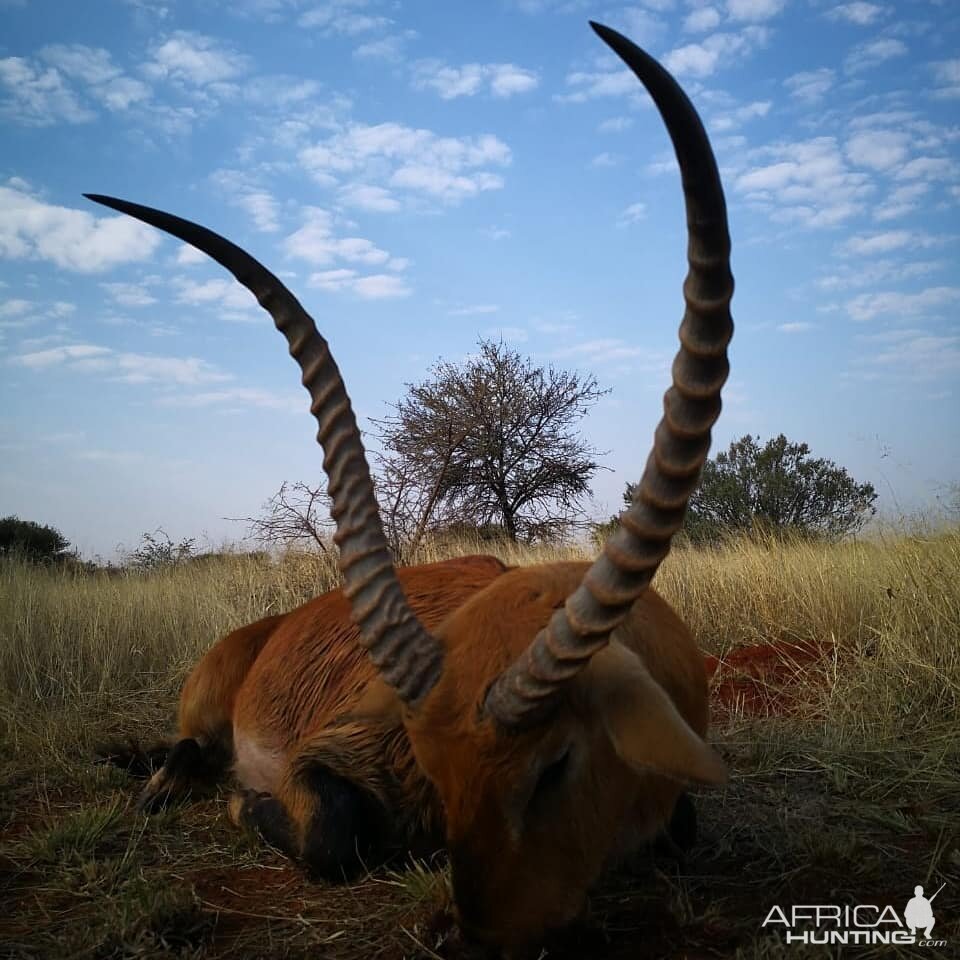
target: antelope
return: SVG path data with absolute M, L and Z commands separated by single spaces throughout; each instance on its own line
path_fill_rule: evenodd
M 154 225 L 209 254 L 257 297 L 286 338 L 310 397 L 327 473 L 344 587 L 283 616 L 232 633 L 208 654 L 187 681 L 181 702 L 181 739 L 145 792 L 145 805 L 173 791 L 216 754 L 230 751 L 240 788 L 230 800 L 230 815 L 321 874 L 332 875 L 358 850 L 397 840 L 410 845 L 439 836 L 447 850 L 458 922 L 466 937 L 507 950 L 524 949 L 577 917 L 596 878 L 652 838 L 683 805 L 686 784 L 723 784 L 726 766 L 707 741 L 708 705 L 704 666 L 690 631 L 650 584 L 680 525 L 707 454 L 729 368 L 726 350 L 732 335 L 730 245 L 724 195 L 712 148 L 696 111 L 673 77 L 651 57 L 613 29 L 590 25 L 645 85 L 663 118 L 680 165 L 688 228 L 688 263 L 679 348 L 652 449 L 633 502 L 593 563 L 566 562 L 507 568 L 488 557 L 395 571 L 381 527 L 362 441 L 340 373 L 313 320 L 281 281 L 239 247 L 203 227 L 146 206 L 92 194 L 89 198 Z

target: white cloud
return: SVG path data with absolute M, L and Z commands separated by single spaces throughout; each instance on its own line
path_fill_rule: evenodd
M 939 286 L 925 289 L 915 293 L 907 293 L 900 291 L 891 291 L 861 294 L 846 303 L 847 312 L 853 320 L 861 322 L 872 320 L 879 316 L 890 315 L 900 317 L 921 315 L 960 303 L 960 287 Z
M 749 21 L 761 21 L 769 19 L 780 13 L 786 5 L 787 0 L 727 0 L 727 8 L 729 16 L 734 20 Z
M 363 299 L 373 300 L 402 298 L 411 294 L 413 290 L 395 275 L 388 274 L 360 275 L 353 269 L 341 268 L 316 273 L 310 276 L 308 282 L 309 286 L 332 292 L 351 292 Z
M 231 387 L 223 389 L 186 394 L 168 396 L 161 398 L 160 403 L 165 406 L 188 408 L 198 408 L 223 405 L 229 408 L 241 407 L 255 407 L 301 413 L 304 408 L 303 399 L 299 393 L 274 393 L 260 388 L 240 387 Z
M 30 301 L 18 298 L 5 301 L 0 304 L 0 317 L 5 318 L 17 317 L 33 310 L 35 305 Z
M 412 128 L 390 122 L 376 125 L 352 124 L 346 130 L 301 151 L 299 157 L 301 165 L 320 182 L 330 186 L 347 174 L 366 186 L 378 178 L 386 188 L 393 187 L 419 193 L 454 204 L 478 192 L 503 187 L 502 177 L 480 168 L 492 165 L 505 166 L 511 161 L 510 147 L 491 134 L 463 138 L 441 137 L 428 130 Z
M 891 130 L 865 130 L 856 133 L 848 139 L 846 146 L 846 154 L 851 163 L 880 171 L 884 171 L 903 163 L 909 151 L 911 138 L 906 132 Z
M 598 132 L 603 133 L 620 133 L 630 128 L 634 122 L 632 117 L 622 116 L 616 116 L 602 121 L 598 126 Z
M 715 7 L 707 6 L 692 10 L 684 19 L 683 28 L 686 32 L 699 33 L 706 32 L 715 28 L 721 21 L 721 14 Z
M 745 195 L 751 204 L 765 211 L 774 221 L 799 223 L 809 227 L 830 227 L 849 219 L 863 208 L 865 200 L 875 189 L 869 175 L 849 169 L 834 137 L 822 137 L 807 141 L 778 143 L 755 151 L 755 155 L 774 162 L 748 169 L 735 179 L 734 188 Z
M 835 272 L 819 278 L 816 285 L 823 290 L 842 290 L 881 286 L 886 284 L 926 277 L 944 268 L 945 261 L 915 261 L 905 262 L 901 259 L 872 259 L 851 264 L 831 264 Z
M 74 93 L 64 82 L 59 72 L 52 68 L 37 68 L 24 58 L 9 57 L 0 60 L 0 87 L 4 88 L 5 95 L 0 104 L 0 116 L 31 126 L 48 126 L 61 121 L 77 124 L 92 121 L 96 115 L 81 103 Z
M 353 184 L 341 191 L 339 198 L 344 205 L 375 212 L 395 212 L 401 208 L 400 202 L 387 190 L 381 187 L 364 184 Z
M 590 165 L 594 167 L 607 168 L 616 166 L 621 161 L 619 156 L 606 151 L 594 156 L 590 161 Z
M 919 198 L 929 191 L 929 184 L 925 182 L 918 182 L 894 188 L 888 195 L 886 201 L 874 209 L 873 218 L 878 221 L 885 221 L 892 220 L 910 213 L 917 209 Z
M 99 217 L 87 212 L 45 203 L 18 189 L 0 186 L 0 257 L 15 259 L 40 259 L 49 261 L 64 269 L 81 272 L 94 272 L 104 270 L 119 264 L 149 259 L 160 242 L 160 234 L 154 229 L 129 217 L 120 215 Z
M 670 362 L 667 356 L 640 346 L 632 346 L 619 338 L 600 338 L 589 341 L 584 341 L 553 351 L 550 355 L 551 359 L 579 358 L 586 364 L 591 364 L 641 359 L 645 361 L 642 365 L 643 369 L 659 372 L 665 371 Z
M 936 238 L 906 230 L 893 230 L 867 235 L 855 235 L 848 238 L 842 246 L 843 251 L 849 254 L 857 256 L 870 256 L 889 253 L 907 247 L 916 248 L 928 248 L 935 245 L 939 242 Z
M 916 381 L 930 381 L 946 376 L 955 377 L 960 371 L 960 335 L 935 335 L 920 331 L 896 331 L 903 334 L 897 338 L 895 343 L 880 352 L 862 358 L 861 363 L 888 367 L 884 372 L 885 377 L 897 376 Z
M 856 25 L 867 26 L 876 22 L 884 12 L 884 8 L 877 4 L 855 0 L 855 2 L 842 3 L 826 12 L 828 18 L 837 21 L 842 20 Z
M 738 128 L 751 119 L 765 117 L 769 112 L 773 101 L 766 101 L 755 101 L 716 115 L 711 118 L 709 126 L 712 133 L 725 133 Z
M 645 219 L 646 215 L 646 205 L 642 202 L 635 202 L 624 209 L 619 216 L 617 221 L 617 225 L 623 227 L 639 222 Z
M 111 56 L 107 50 L 78 44 L 69 45 L 55 44 L 43 48 L 40 52 L 40 57 L 63 74 L 86 85 L 88 93 L 112 111 L 124 111 L 134 105 L 149 100 L 151 93 L 150 88 L 141 81 L 125 75 L 123 71 L 112 63 Z
M 756 26 L 749 26 L 739 33 L 715 33 L 699 43 L 689 44 L 670 51 L 664 58 L 664 65 L 673 72 L 681 76 L 689 76 L 700 78 L 710 76 L 721 66 L 742 60 L 758 47 L 763 46 L 769 38 L 768 28 Z
M 363 8 L 368 6 L 366 0 L 332 0 L 330 2 L 313 6 L 300 15 L 298 22 L 300 26 L 319 29 L 325 34 L 336 34 L 353 36 L 384 28 L 393 22 L 385 16 L 363 12 Z
M 934 97 L 941 99 L 960 99 L 960 58 L 936 62 L 931 65 L 934 75 L 936 86 L 933 92 Z
M 835 74 L 832 69 L 823 67 L 816 70 L 796 73 L 786 79 L 784 83 L 793 97 L 807 103 L 814 103 L 820 100 L 833 86 Z
M 397 34 L 366 42 L 357 46 L 354 51 L 354 57 L 364 60 L 381 60 L 393 63 L 400 62 L 404 56 L 404 48 L 407 41 L 416 35 L 415 31 L 407 31 L 403 34 Z
M 593 71 L 577 71 L 567 75 L 566 80 L 568 87 L 575 88 L 572 92 L 554 96 L 560 102 L 580 103 L 593 99 L 610 96 L 636 95 L 639 89 L 636 77 L 627 69 Z
M 215 278 L 204 281 L 195 281 L 185 277 L 174 278 L 174 286 L 177 291 L 176 302 L 197 306 L 212 305 L 231 311 L 253 311 L 257 306 L 256 300 L 246 288 L 232 280 Z
M 102 283 L 101 287 L 118 303 L 123 306 L 137 307 L 148 306 L 158 302 L 155 298 L 143 284 L 120 282 Z
M 421 60 L 413 65 L 412 82 L 416 89 L 433 89 L 444 101 L 464 96 L 473 96 L 485 89 L 495 97 L 507 98 L 515 94 L 527 92 L 535 88 L 539 82 L 536 73 L 512 64 L 496 63 L 489 64 L 469 63 L 459 67 L 451 67 L 438 60 Z
M 780 332 L 788 334 L 793 334 L 806 332 L 814 328 L 815 324 L 805 321 L 796 321 L 779 324 L 776 329 Z
M 498 305 L 488 304 L 480 304 L 452 309 L 448 311 L 448 316 L 471 316 L 491 314 L 499 312 L 500 308 Z
M 909 161 L 896 171 L 895 176 L 896 180 L 926 180 L 931 181 L 949 179 L 955 177 L 958 169 L 956 163 L 950 158 L 922 156 Z
M 214 172 L 211 176 L 211 180 L 222 189 L 227 200 L 231 205 L 241 208 L 251 217 L 257 229 L 263 232 L 276 232 L 279 228 L 278 216 L 279 212 L 279 205 L 273 195 L 257 184 L 255 180 L 245 173 L 238 170 L 222 169 Z
M 367 239 L 358 237 L 336 237 L 333 231 L 333 220 L 329 213 L 319 208 L 308 208 L 305 212 L 305 225 L 286 239 L 285 245 L 288 255 L 319 265 L 332 265 L 338 261 L 365 266 L 384 267 L 394 273 L 363 275 L 353 268 L 340 267 L 311 274 L 309 281 L 311 286 L 330 291 L 349 290 L 364 299 L 381 299 L 407 296 L 412 292 L 405 282 L 396 275 L 409 265 L 409 260 L 390 256 Z
M 147 75 L 155 79 L 171 81 L 183 85 L 199 87 L 234 79 L 245 72 L 248 66 L 248 58 L 225 47 L 215 38 L 192 32 L 180 30 L 173 33 L 170 37 L 155 48 L 151 60 L 143 67 Z
M 183 244 L 179 247 L 174 261 L 179 265 L 194 265 L 206 262 L 209 258 L 201 251 L 187 244 Z
M 858 45 L 852 49 L 845 59 L 844 64 L 847 73 L 855 74 L 875 67 L 891 59 L 907 55 L 908 49 L 903 42 L 894 38 L 888 37 L 877 39 Z
M 221 381 L 230 378 L 203 360 L 192 357 L 183 358 L 120 352 L 107 347 L 91 344 L 73 344 L 17 355 L 10 359 L 14 364 L 40 371 L 60 366 L 79 372 L 103 374 L 110 379 L 129 383 L 194 384 Z

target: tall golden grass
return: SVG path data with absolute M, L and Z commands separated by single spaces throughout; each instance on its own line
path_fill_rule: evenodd
M 170 722 L 182 677 L 219 636 L 265 615 L 288 610 L 337 584 L 338 574 L 331 558 L 291 554 L 273 561 L 254 556 L 226 554 L 142 574 L 91 574 L 10 562 L 0 564 L 0 739 L 14 755 L 40 750 L 55 756 L 88 749 L 94 740 L 112 732 L 159 732 Z M 720 654 L 736 646 L 780 640 L 828 644 L 841 653 L 844 664 L 825 693 L 835 718 L 858 727 L 919 727 L 960 714 L 960 528 L 923 536 L 888 536 L 869 541 L 838 544 L 735 541 L 713 550 L 675 549 L 657 576 L 656 587 L 674 604 L 705 651 Z M 580 548 L 528 548 L 464 542 L 441 547 L 443 556 L 490 551 L 513 565 L 586 557 Z M 440 558 L 438 549 L 425 546 L 417 559 L 424 562 Z

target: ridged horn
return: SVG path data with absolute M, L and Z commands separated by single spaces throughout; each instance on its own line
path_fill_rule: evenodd
M 406 703 L 414 708 L 439 678 L 443 656 L 439 643 L 423 627 L 412 612 L 397 579 L 383 532 L 362 442 L 340 372 L 312 318 L 280 280 L 241 248 L 206 228 L 152 208 L 101 195 L 85 194 L 89 199 L 157 227 L 209 255 L 253 293 L 287 339 L 290 352 L 302 370 L 302 382 L 311 397 L 311 411 L 319 424 L 317 438 L 324 451 L 323 469 L 327 475 L 344 586 L 362 642 L 380 673 Z
M 651 57 L 619 33 L 591 21 L 591 26 L 637 76 L 654 100 L 672 140 L 681 171 L 688 229 L 688 272 L 683 288 L 686 308 L 679 334 L 681 345 L 673 365 L 673 384 L 664 397 L 664 415 L 655 432 L 654 445 L 632 503 L 620 516 L 619 525 L 581 583 L 524 652 L 489 688 L 483 707 L 501 726 L 516 727 L 540 718 L 563 688 L 609 640 L 611 632 L 622 622 L 634 601 L 644 592 L 669 550 L 672 537 L 682 525 L 688 501 L 697 483 L 710 446 L 711 428 L 721 411 L 720 391 L 729 371 L 726 349 L 734 331 L 729 306 L 734 287 L 729 263 L 730 245 L 724 196 L 712 148 L 695 108 L 670 74 Z

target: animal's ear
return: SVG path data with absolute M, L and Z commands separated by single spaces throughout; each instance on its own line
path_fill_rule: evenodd
M 640 657 L 615 641 L 592 658 L 587 677 L 589 695 L 602 718 L 609 736 L 620 758 L 633 768 L 653 770 L 680 780 L 709 784 L 724 784 L 727 779 L 726 767 L 719 755 L 687 724 L 666 692 L 650 674 Z
M 370 682 L 354 707 L 350 712 L 351 716 L 382 720 L 382 721 L 399 725 L 401 721 L 402 704 L 395 690 L 379 676 L 375 676 Z

